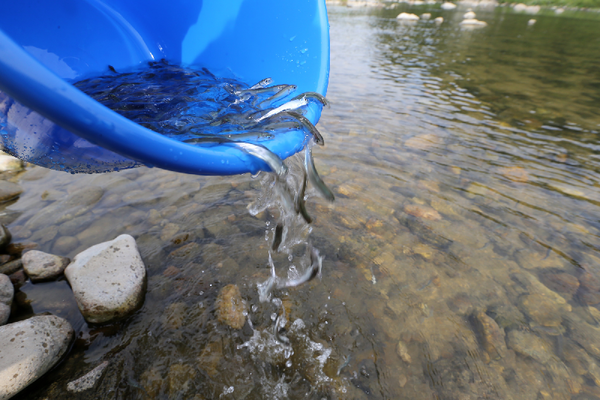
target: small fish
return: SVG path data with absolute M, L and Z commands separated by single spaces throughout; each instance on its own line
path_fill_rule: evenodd
M 265 162 L 275 174 L 281 177 L 287 173 L 287 166 L 283 162 L 280 157 L 275 154 L 265 147 L 260 145 L 242 142 L 229 141 L 229 144 L 233 145 L 239 148 L 246 153 L 258 158 Z
M 273 251 L 277 251 L 282 242 L 283 226 L 281 223 L 278 223 L 275 229 L 275 234 L 273 243 L 272 248 Z
M 341 365 L 340 366 L 337 371 L 337 375 L 339 376 L 341 372 L 345 367 L 349 365 L 351 357 L 350 355 L 347 355 L 344 360 L 344 363 Z
M 253 88 L 239 90 L 234 93 L 239 96 L 239 95 L 246 94 L 254 95 L 267 94 L 273 92 L 275 95 L 283 91 L 287 90 L 286 94 L 290 92 L 292 87 L 295 91 L 295 85 L 291 85 L 281 84 L 282 85 L 277 85 L 252 89 Z
M 285 87 L 276 93 L 265 100 L 258 104 L 258 107 L 262 107 L 271 103 L 290 94 L 292 92 L 296 90 L 297 86 L 295 85 L 281 85 Z
M 149 394 L 143 386 L 134 379 L 132 377 L 128 377 L 127 381 L 128 381 L 129 386 L 130 386 L 137 389 L 143 391 L 148 397 L 149 395 Z
M 328 100 L 322 95 L 316 92 L 306 92 L 299 95 L 292 99 L 293 102 L 293 100 L 302 99 L 306 99 L 310 98 L 314 99 L 318 101 L 324 106 L 328 106 L 329 104 Z
M 307 174 L 308 173 L 304 172 L 303 177 L 303 183 L 300 191 L 298 194 L 296 204 L 296 212 L 301 214 L 305 221 L 309 224 L 313 221 L 306 209 L 306 206 L 304 198 L 307 185 Z
M 318 145 L 323 146 L 324 144 L 324 140 L 322 136 L 315 126 L 303 115 L 295 111 L 284 111 L 283 113 L 288 115 L 296 119 L 304 125 L 313 136 L 315 141 Z
M 289 345 L 290 342 L 288 338 L 282 334 L 281 329 L 281 325 L 284 324 L 284 320 L 279 316 L 278 316 L 275 322 L 273 333 L 276 339 L 281 343 L 285 345 Z
M 254 85 L 249 88 L 248 90 L 253 90 L 263 88 L 267 86 L 272 83 L 273 79 L 269 77 L 260 81 Z
M 113 72 L 114 73 L 118 73 L 115 68 L 111 65 L 108 65 L 109 70 Z
M 293 110 L 304 106 L 308 104 L 307 99 L 303 97 L 301 98 L 292 100 L 280 106 L 269 111 L 255 120 L 257 123 L 265 119 L 277 114 L 281 112 Z
M 278 288 L 286 288 L 295 287 L 310 281 L 316 277 L 321 275 L 322 265 L 322 257 L 320 257 L 317 249 L 311 246 L 311 265 L 305 272 L 302 276 L 296 279 L 287 280 L 282 283 Z
M 308 178 L 311 183 L 319 192 L 324 198 L 331 202 L 335 201 L 335 197 L 333 193 L 325 184 L 321 179 L 318 174 L 315 167 L 310 146 L 307 146 L 305 150 L 305 168 L 308 174 Z

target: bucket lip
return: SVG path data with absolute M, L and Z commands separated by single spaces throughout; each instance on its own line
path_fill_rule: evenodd
M 217 145 L 209 147 L 200 147 L 180 142 L 143 127 L 111 110 L 94 100 L 44 66 L 0 29 L 0 89 L 15 100 L 61 127 L 91 143 L 145 165 L 179 172 L 203 175 L 231 175 L 249 172 L 255 174 L 261 170 L 270 171 L 269 167 L 262 161 L 228 145 Z M 307 135 L 302 131 L 290 131 L 260 143 L 283 159 L 300 151 L 306 143 Z M 306 116 L 312 123 L 318 122 L 321 112 L 320 107 L 314 104 L 309 104 Z M 327 86 L 328 75 L 316 90 L 325 96 Z M 329 57 L 326 57 L 327 67 L 326 76 L 329 70 Z M 329 43 L 328 39 L 326 43 L 327 51 Z

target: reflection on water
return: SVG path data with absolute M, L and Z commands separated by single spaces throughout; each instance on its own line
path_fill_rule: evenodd
M 308 213 L 315 218 L 310 238 L 325 256 L 322 281 L 275 292 L 271 302 L 260 303 L 256 284 L 270 277 L 267 261 L 274 218 L 268 210 L 252 217 L 246 208 L 259 194 L 260 180 L 249 177 L 205 178 L 144 169 L 94 176 L 73 176 L 32 168 L 18 179 L 26 191 L 9 209 L 16 218 L 8 225 L 18 240 L 37 242 L 42 250 L 70 256 L 93 244 L 127 232 L 135 236 L 149 271 L 148 292 L 143 308 L 128 320 L 106 326 L 86 326 L 61 282 L 22 286 L 28 300 L 21 313 L 51 311 L 69 319 L 79 334 L 69 357 L 37 385 L 17 397 L 23 399 L 64 398 L 66 384 L 106 360 L 111 362 L 94 393 L 69 398 L 144 399 L 281 399 L 320 398 L 379 399 L 585 399 L 600 398 L 600 190 L 598 175 L 600 72 L 600 31 L 597 14 L 537 15 L 534 27 L 526 26 L 530 16 L 512 14 L 503 9 L 475 10 L 487 28 L 461 31 L 458 24 L 465 10 L 442 12 L 437 5 L 414 9 L 382 10 L 331 8 L 332 68 L 328 97 L 332 104 L 319 123 L 328 145 L 314 150 L 317 167 L 338 198 L 333 207 L 309 191 Z M 236 283 L 248 307 L 250 323 L 236 331 L 218 323 L 214 304 L 221 288 Z M 429 21 L 404 26 L 394 19 L 402 11 L 445 16 L 441 26 Z M 274 339 L 273 322 L 284 308 L 289 348 Z M 293 265 L 306 251 L 300 247 L 289 254 L 275 253 L 275 265 Z

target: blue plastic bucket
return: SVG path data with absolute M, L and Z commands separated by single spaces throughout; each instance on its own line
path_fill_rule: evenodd
M 0 14 L 0 139 L 6 151 L 26 161 L 49 168 L 73 172 L 105 172 L 136 166 L 141 164 L 180 172 L 207 175 L 228 175 L 269 169 L 264 163 L 230 146 L 197 147 L 173 140 L 135 124 L 103 106 L 72 86 L 71 82 L 106 73 L 109 64 L 119 71 L 136 68 L 150 61 L 164 59 L 180 65 L 201 65 L 220 75 L 231 75 L 251 84 L 271 76 L 275 83 L 296 84 L 298 93 L 313 91 L 325 95 L 329 70 L 329 37 L 325 0 L 171 0 L 66 0 L 54 1 L 20 0 L 5 3 Z M 304 132 L 291 130 L 263 144 L 283 159 L 303 149 Z M 320 116 L 320 107 L 310 104 L 306 118 L 316 124 Z

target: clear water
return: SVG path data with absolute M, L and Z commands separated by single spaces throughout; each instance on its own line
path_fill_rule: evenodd
M 13 320 L 47 310 L 70 320 L 78 337 L 65 362 L 16 398 L 193 399 L 311 399 L 332 398 L 365 399 L 600 399 L 599 358 L 600 199 L 598 148 L 600 81 L 600 29 L 598 13 L 539 13 L 535 26 L 527 28 L 528 15 L 515 14 L 504 8 L 474 10 L 489 26 L 478 30 L 463 30 L 458 25 L 466 9 L 443 13 L 436 5 L 390 9 L 330 7 L 332 66 L 328 97 L 332 103 L 318 125 L 328 144 L 314 149 L 317 168 L 337 195 L 334 207 L 314 195 L 306 204 L 314 220 L 310 237 L 325 257 L 322 280 L 274 294 L 272 302 L 260 303 L 257 284 L 269 278 L 268 255 L 276 216 L 267 211 L 252 216 L 246 207 L 260 198 L 261 177 L 197 177 L 144 168 L 97 176 L 73 176 L 34 167 L 14 179 L 26 189 L 19 200 L 6 206 L 3 217 L 17 240 L 39 243 L 39 249 L 73 257 L 80 250 L 124 232 L 135 236 L 149 272 L 148 291 L 143 308 L 124 322 L 100 326 L 85 325 L 65 281 L 25 285 L 20 289 L 30 301 Z M 220 288 L 237 283 L 248 308 L 253 329 L 233 330 L 217 322 L 214 303 Z M 70 395 L 65 385 L 106 360 L 111 362 L 94 392 Z M 410 26 L 394 20 L 401 11 L 445 16 L 442 26 L 422 21 Z M 292 344 L 291 351 L 273 339 L 273 322 L 286 307 L 286 334 Z M 295 265 L 305 251 L 298 246 L 297 252 L 274 254 L 278 268 Z

